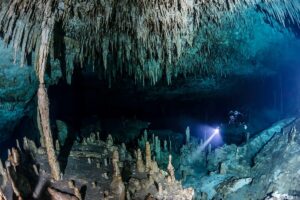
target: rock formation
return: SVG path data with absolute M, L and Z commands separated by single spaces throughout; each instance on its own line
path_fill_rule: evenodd
M 140 149 L 138 149 L 136 155 L 136 165 L 137 171 L 141 173 L 144 172 L 145 172 L 145 166 L 142 158 L 142 154 Z
M 150 143 L 148 142 L 146 142 L 145 157 L 146 163 L 145 167 L 146 171 L 150 171 L 151 169 L 152 160 L 151 159 L 151 150 Z

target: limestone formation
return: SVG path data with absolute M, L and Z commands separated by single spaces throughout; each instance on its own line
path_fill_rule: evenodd
M 164 151 L 168 151 L 167 145 L 167 141 L 165 139 L 164 141 Z
M 25 137 L 23 139 L 23 146 L 24 150 L 34 154 L 37 153 L 38 150 L 36 145 L 35 142 Z
M 161 159 L 161 142 L 159 138 L 158 137 L 157 135 L 155 138 L 155 151 L 156 159 L 159 160 Z
M 108 176 L 107 173 L 103 173 L 102 176 L 103 178 L 108 179 L 110 178 Z
M 60 176 L 60 167 L 56 157 L 53 141 L 50 123 L 49 110 L 49 101 L 44 79 L 45 79 L 45 74 L 49 52 L 50 43 L 52 39 L 52 34 L 54 27 L 55 16 L 56 12 L 52 13 L 51 8 L 51 1 L 46 3 L 45 8 L 44 18 L 41 27 L 41 32 L 40 45 L 37 50 L 38 54 L 38 57 L 36 65 L 39 82 L 39 87 L 37 95 L 38 99 L 38 108 L 42 130 L 42 133 L 44 137 L 44 141 L 48 157 L 48 161 L 50 166 L 52 176 L 55 180 L 59 180 Z
M 113 139 L 111 135 L 109 134 L 107 138 L 106 143 L 108 147 L 109 148 L 113 146 Z
M 18 166 L 20 163 L 20 155 L 17 149 L 13 147 L 11 153 L 11 157 L 8 158 L 14 167 Z
M 189 125 L 186 129 L 185 133 L 186 137 L 186 144 L 189 144 L 190 142 L 190 130 Z
M 96 133 L 96 139 L 99 140 L 100 140 L 100 132 L 98 130 Z
M 93 131 L 90 135 L 90 140 L 92 144 L 96 142 L 96 135 Z
M 56 140 L 55 143 L 55 150 L 59 152 L 60 150 L 60 144 L 58 140 Z
M 250 138 L 250 132 L 247 132 L 246 135 L 246 143 L 248 143 Z
M 142 154 L 140 149 L 137 150 L 136 159 L 136 167 L 137 171 L 141 173 L 144 172 L 145 172 L 145 166 L 142 158 Z
M 112 161 L 120 162 L 118 161 L 120 161 L 119 154 L 119 153 L 116 149 L 113 153 L 112 157 Z
M 19 151 L 21 151 L 21 148 L 20 143 L 18 139 L 16 139 L 16 146 Z
M 168 165 L 167 167 L 169 176 L 168 179 L 169 177 L 169 182 L 172 183 L 174 183 L 176 179 L 175 180 L 175 175 L 174 168 L 172 164 L 172 155 L 169 155 L 169 160 Z
M 146 142 L 145 158 L 146 162 L 145 169 L 146 171 L 150 171 L 151 169 L 151 163 L 152 165 L 151 156 L 151 150 L 150 143 L 148 142 Z
M 269 131 L 265 131 L 254 137 L 257 146 L 262 146 L 258 154 L 253 157 L 253 163 L 247 162 L 248 155 L 245 151 L 244 144 L 238 147 L 234 145 L 227 145 L 210 151 L 207 162 L 200 153 L 201 158 L 194 164 L 172 162 L 172 158 L 177 159 L 187 157 L 197 150 L 198 144 L 192 136 L 189 146 L 184 144 L 181 152 L 170 152 L 167 167 L 161 167 L 160 163 L 151 158 L 151 144 L 147 141 L 145 145 L 145 161 L 139 148 L 136 152 L 136 163 L 126 159 L 122 160 L 118 150 L 125 149 L 124 144 L 114 144 L 113 152 L 108 149 L 109 143 L 101 140 L 95 142 L 91 145 L 75 144 L 72 148 L 67 162 L 71 164 L 66 167 L 64 178 L 73 177 L 78 186 L 88 187 L 90 193 L 85 195 L 87 200 L 94 199 L 97 194 L 99 198 L 114 199 L 145 199 L 150 192 L 152 199 L 195 199 L 195 191 L 191 188 L 184 189 L 182 183 L 195 177 L 200 172 L 194 172 L 194 166 L 200 166 L 204 173 L 197 181 L 199 194 L 202 199 L 237 199 L 241 196 L 245 196 L 250 191 L 257 188 L 266 188 L 251 194 L 256 199 L 267 199 L 284 196 L 297 198 L 297 193 L 289 194 L 290 189 L 296 190 L 299 182 L 295 175 L 299 174 L 298 169 L 299 158 L 296 153 L 299 152 L 298 137 L 296 136 L 287 143 L 287 138 L 291 133 L 296 132 L 294 128 L 300 121 L 290 123 L 282 123 L 273 125 L 278 131 L 285 127 L 291 127 L 284 130 L 285 134 L 276 134 L 262 145 L 262 141 L 257 142 L 255 137 L 264 138 L 269 136 Z M 1 188 L 5 196 L 8 190 L 17 197 L 25 199 L 24 188 L 35 199 L 42 199 L 49 194 L 53 199 L 78 199 L 82 199 L 80 192 L 81 188 L 75 186 L 75 181 L 62 180 L 58 181 L 51 179 L 51 173 L 43 169 L 48 167 L 45 148 L 40 147 L 36 150 L 34 142 L 25 138 L 24 142 L 25 152 L 20 152 L 16 147 L 8 151 L 8 159 L 5 163 L 5 168 L 0 164 L 0 172 L 2 183 Z M 32 189 L 24 184 L 29 177 L 37 177 Z M 176 182 L 175 173 L 182 173 L 182 180 Z M 167 151 L 163 152 L 161 161 L 165 161 Z M 104 167 L 103 160 L 109 160 Z M 282 192 L 278 193 L 274 192 L 279 188 Z M 273 150 L 278 149 L 275 156 Z M 90 165 L 86 160 L 93 161 Z M 29 151 L 36 151 L 33 155 Z M 132 154 L 129 150 L 125 154 Z M 99 168 L 96 163 L 102 164 Z M 89 142 L 93 141 L 90 136 Z M 35 162 L 30 162 L 29 158 Z
M 212 147 L 211 142 L 208 146 L 208 154 L 210 154 L 212 150 Z
M 108 159 L 106 158 L 104 158 L 104 166 L 108 166 Z
M 0 21 L 3 23 L 0 27 L 5 42 L 11 43 L 15 51 L 21 51 L 21 65 L 25 64 L 27 56 L 42 45 L 42 34 L 45 24 L 50 31 L 54 31 L 53 22 L 63 21 L 60 27 L 67 36 L 63 40 L 68 49 L 75 48 L 74 53 L 65 57 L 68 70 L 67 77 L 68 83 L 72 74 L 76 60 L 83 66 L 89 61 L 102 63 L 96 69 L 104 77 L 106 73 L 112 80 L 115 74 L 120 73 L 125 70 L 120 69 L 116 63 L 126 64 L 126 72 L 133 75 L 134 79 L 142 83 L 148 79 L 151 84 L 156 84 L 165 74 L 167 83 L 171 83 L 172 77 L 176 77 L 180 71 L 183 75 L 192 72 L 202 71 L 202 73 L 212 70 L 219 71 L 215 68 L 201 63 L 201 67 L 197 66 L 185 67 L 177 64 L 185 49 L 191 46 L 197 32 L 201 32 L 201 38 L 208 38 L 207 48 L 202 48 L 198 54 L 204 58 L 200 60 L 210 60 L 212 47 L 219 44 L 214 39 L 214 31 L 221 29 L 224 23 L 232 23 L 241 16 L 242 10 L 255 9 L 258 5 L 264 14 L 271 20 L 273 18 L 285 27 L 285 16 L 295 22 L 299 21 L 299 7 L 296 0 L 286 1 L 278 1 L 272 0 L 263 2 L 254 0 L 225 2 L 219 1 L 199 2 L 195 0 L 191 1 L 180 1 L 179 6 L 177 1 L 151 3 L 144 1 L 139 3 L 133 2 L 129 4 L 125 1 L 112 2 L 84 1 L 64 3 L 54 0 L 46 6 L 34 7 L 40 2 L 36 0 L 30 3 L 15 0 L 1 3 Z M 48 47 L 55 48 L 50 41 L 46 43 Z M 41 13 L 45 13 L 45 17 L 41 19 Z M 25 24 L 32 24 L 32 26 L 25 26 Z M 115 60 L 113 65 L 108 64 Z
M 227 167 L 225 163 L 223 161 L 221 164 L 220 162 L 219 173 L 222 174 L 226 174 L 227 170 Z
M 127 151 L 125 143 L 122 143 L 120 150 L 120 161 L 122 161 L 126 160 L 127 155 Z
M 115 158 L 114 157 L 112 162 L 113 166 L 113 179 L 110 185 L 110 188 L 111 192 L 115 197 L 116 198 L 120 200 L 125 200 L 126 195 L 125 186 L 122 180 L 121 173 L 120 175 L 120 170 L 118 164 L 118 160 Z
M 58 138 L 60 145 L 64 146 L 62 145 L 64 145 L 66 140 L 68 136 L 68 127 L 66 123 L 60 120 L 56 120 L 56 124 L 58 132 Z
M 151 168 L 150 166 L 151 171 L 150 169 L 150 174 L 158 173 L 159 172 L 159 168 L 157 163 L 154 159 L 151 163 Z
M 293 126 L 288 135 L 288 143 L 294 142 L 296 137 L 297 131 L 295 126 Z

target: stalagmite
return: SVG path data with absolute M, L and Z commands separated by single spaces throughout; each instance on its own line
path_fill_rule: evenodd
M 226 174 L 227 170 L 227 167 L 225 163 L 221 162 L 219 168 L 219 174 Z
M 160 160 L 161 158 L 161 143 L 158 137 L 159 136 L 155 136 L 155 151 L 157 160 Z
M 58 140 L 56 140 L 55 143 L 55 147 L 56 151 L 60 151 L 60 145 Z
M 20 155 L 17 149 L 13 147 L 11 153 L 12 151 L 12 158 L 11 162 L 14 167 L 18 166 L 20 163 Z
M 22 200 L 23 199 L 19 190 L 16 183 L 15 182 L 12 177 L 10 169 L 11 168 L 10 164 L 12 164 L 8 161 L 6 166 L 7 178 L 12 187 L 14 193 L 18 200 Z
M 113 146 L 113 139 L 111 135 L 112 134 L 109 134 L 106 141 L 107 146 L 109 147 Z
M 16 145 L 19 151 L 21 152 L 22 150 L 18 139 L 16 139 Z
M 126 159 L 127 151 L 125 143 L 123 143 L 121 144 L 120 153 L 120 160 L 123 161 Z
M 189 125 L 186 129 L 185 133 L 186 135 L 186 144 L 189 144 L 190 142 L 190 130 Z
M 141 150 L 139 148 L 137 151 L 136 157 L 137 161 L 136 159 L 136 165 L 137 171 L 141 173 L 145 172 L 145 167 L 143 162 Z
M 90 139 L 91 143 L 95 143 L 96 141 L 96 134 L 92 132 L 90 135 Z
M 143 136 L 144 146 L 148 140 L 148 132 L 146 128 L 144 131 L 144 134 Z
M 152 146 L 155 147 L 155 137 L 153 133 L 152 136 Z
M 174 183 L 175 181 L 175 175 L 174 168 L 172 164 L 172 155 L 169 155 L 169 160 L 167 168 L 169 174 L 169 178 L 168 176 L 170 183 Z
M 83 142 L 82 140 L 83 145 L 87 145 L 87 139 L 85 138 L 83 138 Z
M 108 163 L 107 158 L 104 158 L 104 166 L 108 166 Z
M 212 146 L 211 143 L 209 143 L 208 148 L 208 154 L 210 154 L 212 150 Z
M 165 139 L 164 141 L 164 151 L 168 151 L 167 145 L 167 141 Z
M 112 155 L 112 161 L 114 161 L 119 162 L 120 158 L 119 160 L 119 152 L 116 150 L 115 150 Z
M 250 133 L 248 131 L 246 134 L 246 143 L 248 143 L 250 138 Z
M 99 142 L 100 139 L 100 132 L 98 131 L 97 130 L 96 135 L 98 137 L 96 137 Z
M 296 127 L 294 126 L 293 126 L 288 135 L 288 143 L 294 142 L 296 137 L 297 131 Z
M 151 157 L 151 148 L 149 143 L 147 140 L 146 145 L 145 155 L 146 165 L 146 171 L 150 171 L 151 169 L 151 162 L 152 164 Z
M 121 173 L 120 175 L 120 170 L 118 164 L 119 160 L 119 156 L 117 151 L 114 151 L 113 158 L 112 157 L 113 173 L 113 179 L 110 186 L 111 193 L 116 197 L 114 198 L 121 200 L 125 200 L 126 195 L 125 186 L 122 180 Z

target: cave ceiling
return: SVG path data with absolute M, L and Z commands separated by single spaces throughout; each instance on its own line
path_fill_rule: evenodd
M 48 75 L 55 74 L 59 68 L 61 76 L 70 84 L 75 67 L 84 68 L 108 82 L 110 86 L 122 79 L 126 79 L 131 83 L 147 86 L 163 82 L 168 85 L 182 79 L 189 80 L 185 85 L 192 88 L 196 87 L 205 90 L 212 88 L 216 90 L 232 83 L 222 81 L 229 77 L 242 77 L 246 75 L 261 74 L 268 75 L 276 72 L 276 65 L 267 61 L 274 59 L 284 51 L 284 44 L 293 43 L 300 18 L 300 2 L 296 0 L 225 0 L 154 0 L 150 1 L 146 0 L 93 0 L 89 1 L 73 0 L 62 1 L 58 0 L 4 0 L 0 5 L 0 34 L 5 43 L 11 46 L 20 65 L 33 64 L 38 72 L 37 60 L 38 50 L 43 44 L 43 36 L 42 31 L 49 27 L 50 37 L 48 63 Z

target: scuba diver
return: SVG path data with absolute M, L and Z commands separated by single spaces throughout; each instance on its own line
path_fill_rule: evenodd
M 234 111 L 231 110 L 228 114 L 229 119 L 228 120 L 228 124 L 231 125 L 239 126 L 243 126 L 245 130 L 248 128 L 246 124 L 248 120 L 247 119 L 247 115 L 244 114 L 239 111 L 236 110 Z
M 236 141 L 236 143 L 240 143 L 244 141 L 248 141 L 250 137 L 250 131 L 248 125 L 248 114 L 243 113 L 237 110 L 231 110 L 230 112 L 229 110 L 228 117 L 227 132 L 229 139 L 230 137 L 229 141 Z M 237 136 L 243 136 L 241 137 L 235 137 Z

